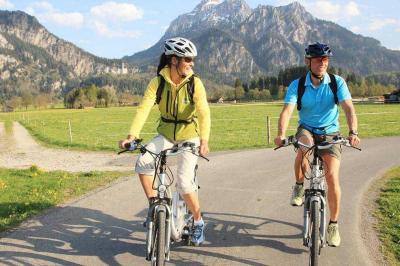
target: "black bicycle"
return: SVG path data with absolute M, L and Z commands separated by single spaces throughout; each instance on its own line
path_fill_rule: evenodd
M 314 144 L 310 145 L 302 143 L 293 136 L 289 136 L 287 139 L 283 140 L 282 145 L 274 149 L 275 150 L 287 146 L 292 145 L 297 148 L 302 147 L 306 149 L 305 154 L 313 153 L 312 162 L 309 162 L 310 168 L 309 174 L 304 177 L 311 182 L 309 182 L 309 188 L 305 190 L 304 213 L 303 240 L 303 245 L 310 249 L 309 265 L 315 266 L 318 265 L 318 257 L 321 253 L 321 249 L 326 246 L 326 230 L 327 226 L 326 219 L 326 206 L 325 173 L 322 159 L 319 155 L 319 150 L 329 149 L 334 145 L 341 145 L 354 148 L 361 151 L 361 149 L 350 145 L 349 140 L 339 136 L 335 136 L 332 141 L 319 141 L 314 139 Z
M 147 217 L 145 224 L 147 229 L 146 244 L 146 260 L 150 261 L 152 265 L 164 265 L 165 261 L 169 261 L 170 253 L 170 246 L 171 242 L 185 241 L 190 246 L 191 240 L 193 229 L 193 217 L 187 207 L 181 195 L 176 189 L 172 193 L 171 186 L 174 182 L 172 172 L 167 165 L 167 157 L 171 156 L 175 156 L 184 152 L 188 152 L 208 160 L 208 159 L 198 153 L 198 147 L 193 143 L 189 142 L 185 142 L 168 149 L 163 150 L 158 154 L 149 150 L 142 144 L 142 140 L 139 139 L 125 145 L 126 149 L 119 152 L 118 154 L 128 151 L 133 151 L 139 149 L 142 154 L 147 153 L 151 154 L 155 161 L 155 171 L 152 188 L 157 191 L 157 196 L 151 199 Z M 195 183 L 197 184 L 197 178 L 195 173 Z M 197 173 L 197 164 L 194 172 Z

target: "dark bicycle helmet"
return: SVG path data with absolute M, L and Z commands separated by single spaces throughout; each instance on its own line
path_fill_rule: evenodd
M 309 47 L 305 48 L 305 56 L 306 58 L 321 57 L 331 57 L 333 54 L 329 46 L 328 45 L 317 42 L 316 43 L 308 45 L 308 46 Z

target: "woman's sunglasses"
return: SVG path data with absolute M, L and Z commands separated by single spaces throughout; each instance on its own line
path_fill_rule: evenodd
M 193 62 L 194 58 L 190 57 L 184 57 L 183 59 L 186 63 L 190 63 Z

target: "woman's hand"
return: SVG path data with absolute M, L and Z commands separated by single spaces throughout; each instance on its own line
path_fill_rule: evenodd
M 122 140 L 119 141 L 119 148 L 122 149 L 126 149 L 125 146 L 125 144 L 130 143 L 136 139 L 134 136 L 128 135 L 126 139 Z
M 199 150 L 200 155 L 205 156 L 209 153 L 208 141 L 206 140 L 200 140 L 200 152 Z

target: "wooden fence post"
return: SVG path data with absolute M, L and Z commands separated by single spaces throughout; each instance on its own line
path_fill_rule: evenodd
M 68 123 L 69 127 L 69 132 L 70 142 L 72 145 L 72 131 L 71 122 L 69 119 Z
M 267 143 L 270 144 L 270 135 L 271 137 L 270 130 L 270 118 L 271 117 L 267 116 Z

